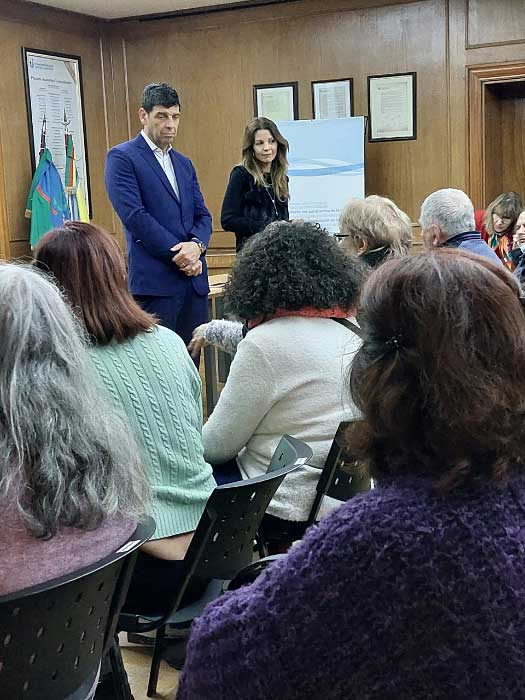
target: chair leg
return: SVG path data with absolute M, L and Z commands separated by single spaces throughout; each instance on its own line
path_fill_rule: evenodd
M 157 629 L 155 640 L 155 643 L 150 672 L 147 691 L 147 697 L 153 697 L 156 693 L 160 667 L 162 659 L 162 654 L 164 647 L 164 645 L 166 626 L 164 625 Z
M 256 543 L 259 555 L 260 558 L 264 558 L 269 555 L 268 554 L 268 549 L 267 544 L 262 536 L 258 533 L 256 533 Z
M 112 675 L 113 684 L 115 692 L 115 700 L 134 700 L 129 683 L 127 674 L 124 665 L 117 635 L 115 635 L 114 641 L 108 652 Z

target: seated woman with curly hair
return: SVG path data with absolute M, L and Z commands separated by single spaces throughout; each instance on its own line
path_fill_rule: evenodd
M 517 283 L 508 271 L 472 254 L 447 250 L 386 262 L 371 275 L 364 288 L 359 314 L 365 337 L 351 368 L 351 395 L 364 416 L 351 436 L 353 453 L 366 461 L 377 486 L 374 490 L 354 497 L 322 522 L 252 584 L 219 599 L 195 622 L 177 700 L 221 698 L 244 700 L 248 687 L 250 700 L 310 698 L 368 700 L 505 700 L 522 697 L 525 680 L 522 643 L 525 637 L 525 482 L 523 462 L 525 438 L 525 323 Z
M 344 253 L 333 238 L 314 224 L 298 221 L 271 223 L 264 231 L 246 242 L 233 267 L 225 292 L 226 310 L 247 324 L 248 332 L 239 345 L 226 383 L 215 409 L 203 429 L 203 440 L 206 459 L 215 465 L 215 477 L 222 482 L 239 478 L 239 469 L 243 477 L 253 477 L 265 473 L 281 436 L 286 433 L 307 442 L 315 453 L 310 466 L 304 466 L 288 476 L 277 492 L 268 510 L 272 517 L 289 521 L 305 521 L 312 503 L 318 478 L 339 423 L 356 415 L 354 404 L 343 397 L 343 379 L 360 344 L 359 336 L 337 321 L 354 317 L 357 296 L 364 272 L 360 262 Z

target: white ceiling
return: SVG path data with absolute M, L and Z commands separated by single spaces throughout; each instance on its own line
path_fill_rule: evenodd
M 168 13 L 196 8 L 241 2 L 246 0 L 108 0 L 35 0 L 31 0 L 36 4 L 67 10 L 97 17 L 103 19 L 116 19 L 126 17 L 141 16 Z

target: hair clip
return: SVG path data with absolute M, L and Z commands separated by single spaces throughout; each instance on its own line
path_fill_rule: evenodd
M 392 336 L 385 341 L 385 345 L 396 350 L 399 350 L 402 346 L 403 337 L 399 334 Z

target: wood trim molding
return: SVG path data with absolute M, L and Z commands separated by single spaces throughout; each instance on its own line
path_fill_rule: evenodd
M 4 158 L 1 137 L 0 140 L 0 259 L 4 259 L 9 260 L 11 256 L 11 247 L 9 239 L 9 230 L 5 181 Z M 6 133 L 2 128 L 1 133 Z
M 465 16 L 466 20 L 465 31 L 465 49 L 467 50 L 511 45 L 516 44 L 521 44 L 525 43 L 525 39 L 519 39 L 497 42 L 474 43 L 470 43 L 469 35 L 470 33 L 470 0 L 465 0 Z
M 484 108 L 484 91 L 488 85 L 516 81 L 525 81 L 525 61 L 523 62 L 474 66 L 467 66 L 468 102 L 468 190 L 475 208 L 483 207 L 486 201 L 486 191 L 484 174 L 486 161 L 485 154 L 486 150 L 484 126 L 485 117 Z

